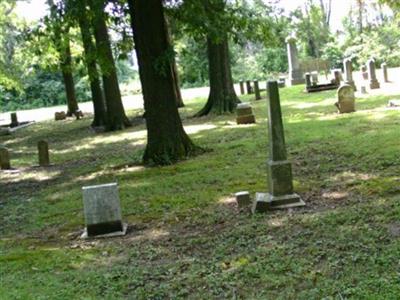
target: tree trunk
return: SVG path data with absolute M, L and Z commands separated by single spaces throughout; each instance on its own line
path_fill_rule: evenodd
M 73 75 L 72 74 L 72 60 L 69 42 L 69 38 L 66 38 L 64 47 L 61 51 L 61 62 L 60 64 L 66 93 L 67 107 L 67 116 L 76 115 L 79 109 L 76 97 Z
M 207 41 L 207 45 L 209 68 L 209 73 L 210 91 L 207 103 L 202 110 L 198 112 L 195 116 L 200 117 L 212 113 L 218 114 L 218 115 L 229 112 L 230 113 L 234 111 L 239 100 L 234 89 L 233 81 L 230 67 L 228 41 L 226 34 L 222 41 L 217 42 L 208 37 Z
M 197 149 L 185 132 L 179 115 L 176 103 L 176 96 L 174 86 L 174 79 L 172 74 L 170 58 L 167 51 L 171 51 L 171 46 L 168 41 L 165 21 L 163 11 L 162 0 L 128 0 L 129 9 L 133 23 L 134 38 L 139 67 L 139 71 L 142 87 L 147 127 L 147 144 L 143 159 L 145 163 L 163 165 L 170 164 L 187 157 L 195 153 Z
M 120 130 L 131 125 L 125 113 L 123 105 L 116 71 L 115 62 L 113 56 L 105 19 L 104 6 L 104 1 L 91 0 L 89 3 L 94 16 L 93 24 L 97 50 L 99 57 L 99 62 L 102 72 L 104 92 L 107 109 L 107 123 L 106 130 L 111 131 Z
M 100 82 L 99 75 L 97 68 L 96 61 L 96 49 L 93 41 L 89 23 L 85 9 L 84 5 L 82 9 L 79 16 L 79 25 L 81 33 L 84 50 L 85 60 L 89 77 L 92 96 L 92 100 L 94 109 L 94 118 L 92 123 L 92 127 L 106 126 L 106 120 L 107 122 L 105 105 L 103 93 Z

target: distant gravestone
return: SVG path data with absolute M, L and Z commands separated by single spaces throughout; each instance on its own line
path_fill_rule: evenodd
M 368 80 L 369 76 L 368 78 L 368 74 L 367 67 L 365 66 L 361 66 L 361 69 L 360 69 L 362 76 L 363 80 Z
M 293 86 L 294 85 L 302 84 L 304 83 L 304 79 L 302 75 L 302 70 L 301 70 L 299 61 L 298 56 L 298 52 L 296 44 L 296 39 L 293 35 L 286 38 L 287 48 L 287 52 L 289 68 L 289 84 Z
M 241 95 L 244 95 L 245 93 L 244 86 L 244 82 L 242 79 L 239 83 L 240 87 L 240 91 Z
M 17 114 L 18 113 L 14 112 L 10 114 L 11 121 L 10 126 L 11 128 L 16 127 L 20 126 L 19 125 L 18 118 L 17 119 Z
M 9 152 L 7 148 L 3 147 L 0 147 L 0 168 L 3 170 L 7 170 L 11 169 L 10 158 Z
M 353 79 L 353 69 L 352 62 L 351 58 L 348 58 L 343 61 L 344 66 L 345 78 L 345 83 L 353 87 L 354 91 L 357 91 L 355 83 Z
M 255 100 L 259 100 L 262 99 L 261 96 L 259 87 L 259 83 L 258 80 L 254 80 L 253 83 L 255 96 Z
M 110 183 L 110 184 L 82 187 L 83 196 L 84 212 L 85 217 L 86 229 L 82 237 L 90 237 L 106 235 L 108 236 L 123 235 L 126 233 L 126 226 L 123 225 L 122 221 L 120 203 L 117 184 L 115 183 Z
M 344 84 L 339 87 L 338 92 L 338 102 L 335 103 L 335 105 L 338 109 L 339 113 L 350 113 L 355 111 L 355 101 L 354 90 L 352 86 L 348 84 Z
M 311 75 L 310 73 L 306 73 L 305 76 L 305 78 L 306 88 L 310 88 L 312 85 L 311 79 Z
M 44 167 L 46 167 L 50 165 L 49 152 L 48 142 L 44 140 L 42 140 L 38 142 L 38 154 L 39 166 Z
M 246 207 L 251 204 L 251 202 L 250 195 L 248 191 L 243 191 L 235 194 L 236 201 L 238 205 L 239 209 L 240 208 Z
M 369 81 L 369 85 L 370 89 L 378 89 L 380 88 L 380 84 L 377 79 L 376 74 L 375 60 L 371 59 L 367 62 L 368 69 Z
M 246 86 L 247 94 L 252 94 L 253 92 L 252 86 L 251 85 L 251 81 L 249 80 L 246 81 Z
M 361 94 L 367 94 L 367 91 L 366 86 L 361 86 Z
M 335 69 L 331 72 L 333 72 L 334 82 L 337 86 L 339 86 L 341 81 L 341 76 L 342 78 L 341 71 L 339 69 Z
M 381 66 L 382 71 L 383 75 L 384 82 L 387 83 L 389 82 L 388 75 L 388 70 L 387 65 L 386 63 L 382 63 Z
M 65 120 L 67 116 L 66 117 L 66 113 L 62 111 L 63 112 L 55 112 L 55 121 Z
M 267 88 L 268 99 L 267 103 L 268 111 L 269 146 L 268 175 L 268 193 L 257 193 L 255 202 L 253 203 L 252 212 L 264 212 L 270 209 L 275 209 L 295 207 L 305 205 L 304 201 L 298 195 L 293 192 L 292 172 L 291 164 L 287 159 L 283 125 L 278 86 L 276 81 L 269 81 Z
M 313 86 L 316 86 L 318 83 L 318 72 L 314 71 L 315 72 L 311 72 L 311 82 Z
M 255 119 L 255 117 L 252 111 L 252 107 L 247 103 L 239 103 L 236 110 L 237 114 L 237 116 L 236 120 L 238 125 L 243 124 L 251 124 L 256 122 Z
M 286 78 L 283 76 L 279 77 L 279 79 L 278 84 L 279 88 L 284 88 L 286 85 Z

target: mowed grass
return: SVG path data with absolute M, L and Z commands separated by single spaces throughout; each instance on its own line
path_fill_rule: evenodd
M 280 90 L 288 153 L 293 165 L 295 188 L 308 205 L 303 209 L 271 212 L 264 215 L 251 215 L 248 210 L 238 211 L 232 195 L 238 191 L 267 191 L 266 163 L 268 156 L 266 100 L 254 101 L 248 95 L 241 100 L 251 100 L 258 124 L 237 126 L 233 115 L 194 119 L 189 117 L 204 105 L 205 99 L 191 100 L 181 112 L 186 130 L 196 144 L 210 151 L 172 166 L 147 168 L 140 165 L 146 139 L 145 125 L 139 122 L 133 127 L 121 132 L 96 134 L 89 129 L 90 117 L 77 121 L 43 122 L 21 130 L 11 137 L 1 138 L 0 143 L 11 149 L 12 163 L 19 173 L 0 172 L 0 234 L 0 294 L 2 299 L 399 299 L 400 292 L 400 110 L 385 109 L 388 97 L 373 97 L 357 100 L 357 113 L 338 115 L 334 107 L 335 91 L 308 95 L 302 92 L 302 86 Z M 118 181 L 124 221 L 130 225 L 129 233 L 121 238 L 81 241 L 79 237 L 84 226 L 81 186 Z M 52 166 L 47 169 L 32 167 L 37 164 L 36 142 L 46 138 L 50 143 Z M 142 111 L 130 111 L 130 117 L 141 115 Z

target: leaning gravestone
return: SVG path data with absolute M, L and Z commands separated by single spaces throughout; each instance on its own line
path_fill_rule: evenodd
M 241 79 L 239 83 L 240 87 L 240 91 L 241 95 L 244 95 L 245 94 L 244 85 L 244 81 L 242 80 Z
M 388 75 L 388 70 L 387 65 L 386 63 L 382 63 L 381 66 L 381 67 L 383 74 L 384 82 L 387 83 L 389 82 Z
M 367 62 L 368 69 L 368 73 L 370 80 L 369 85 L 371 90 L 372 89 L 378 89 L 380 88 L 380 84 L 377 79 L 376 74 L 375 60 L 371 59 Z
M 293 86 L 294 85 L 302 84 L 304 83 L 304 79 L 302 75 L 302 71 L 300 67 L 298 56 L 298 52 L 296 44 L 296 39 L 294 36 L 290 36 L 286 38 L 287 48 L 287 52 L 289 68 L 289 84 Z
M 252 208 L 252 212 L 264 212 L 270 209 L 275 209 L 295 207 L 305 205 L 304 201 L 296 194 L 293 191 L 292 173 L 291 164 L 287 159 L 281 110 L 278 86 L 276 81 L 269 81 L 267 86 L 268 98 L 267 105 L 268 109 L 269 149 L 269 160 L 267 165 L 268 171 L 268 179 L 269 193 L 257 193 L 255 201 Z
M 250 80 L 246 80 L 246 86 L 247 94 L 252 94 L 253 92 L 252 85 L 251 87 L 251 82 Z
M 259 87 L 259 83 L 258 80 L 254 80 L 253 85 L 254 86 L 255 100 L 259 100 L 262 99 L 261 96 Z
M 18 119 L 17 117 L 17 113 L 15 112 L 13 113 L 11 113 L 10 118 L 11 118 L 11 122 L 10 126 L 11 128 L 18 127 L 19 125 Z
M 38 154 L 39 166 L 44 167 L 46 167 L 50 165 L 49 152 L 48 142 L 43 140 L 42 140 L 38 142 Z
M 354 90 L 352 86 L 348 84 L 344 84 L 339 87 L 338 92 L 338 102 L 335 103 L 335 105 L 338 109 L 339 113 L 350 113 L 355 111 L 355 101 Z
M 354 91 L 357 91 L 355 83 L 353 79 L 353 69 L 352 62 L 351 58 L 348 58 L 343 61 L 344 66 L 345 78 L 345 83 L 353 87 Z
M 84 212 L 85 217 L 86 229 L 82 237 L 84 238 L 98 236 L 113 236 L 124 235 L 126 232 L 127 226 L 122 223 L 121 211 L 117 183 L 110 183 L 110 184 L 82 187 L 83 196 Z
M 7 148 L 3 147 L 0 147 L 0 168 L 3 170 L 7 170 L 11 169 L 10 158 L 9 152 Z
M 237 116 L 236 120 L 238 125 L 243 124 L 252 124 L 256 122 L 255 119 L 255 117 L 252 111 L 252 108 L 249 103 L 241 103 L 237 105 L 236 113 L 237 111 Z

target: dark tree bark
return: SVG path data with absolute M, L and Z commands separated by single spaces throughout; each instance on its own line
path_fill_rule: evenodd
M 209 67 L 209 71 L 210 93 L 206 104 L 203 109 L 198 112 L 195 116 L 200 117 L 212 113 L 217 114 L 230 113 L 234 111 L 239 100 L 234 89 L 233 81 L 230 67 L 229 56 L 228 37 L 225 35 L 221 41 L 215 41 L 209 37 L 207 40 L 207 47 Z
M 104 98 L 103 93 L 100 82 L 99 75 L 96 62 L 96 49 L 93 41 L 91 32 L 90 27 L 90 23 L 87 18 L 87 14 L 85 10 L 85 5 L 82 5 L 79 17 L 79 25 L 81 33 L 83 45 L 84 49 L 85 61 L 87 67 L 91 90 L 92 95 L 92 99 L 94 110 L 94 118 L 91 126 L 95 127 L 106 126 L 107 120 Z
M 115 62 L 113 56 L 109 37 L 106 22 L 104 10 L 104 1 L 92 0 L 88 2 L 93 13 L 93 25 L 97 51 L 100 58 L 99 62 L 102 72 L 104 92 L 107 109 L 107 123 L 106 130 L 111 131 L 120 130 L 131 125 L 130 122 L 125 114 L 116 71 Z
M 169 44 L 162 4 L 162 0 L 128 0 L 129 10 L 132 18 L 135 44 L 139 67 L 139 71 L 142 87 L 148 135 L 146 148 L 143 159 L 145 163 L 164 165 L 172 163 L 194 154 L 197 149 L 185 132 L 179 115 L 176 103 L 176 96 L 174 86 L 174 80 L 172 74 L 170 57 L 171 45 Z

